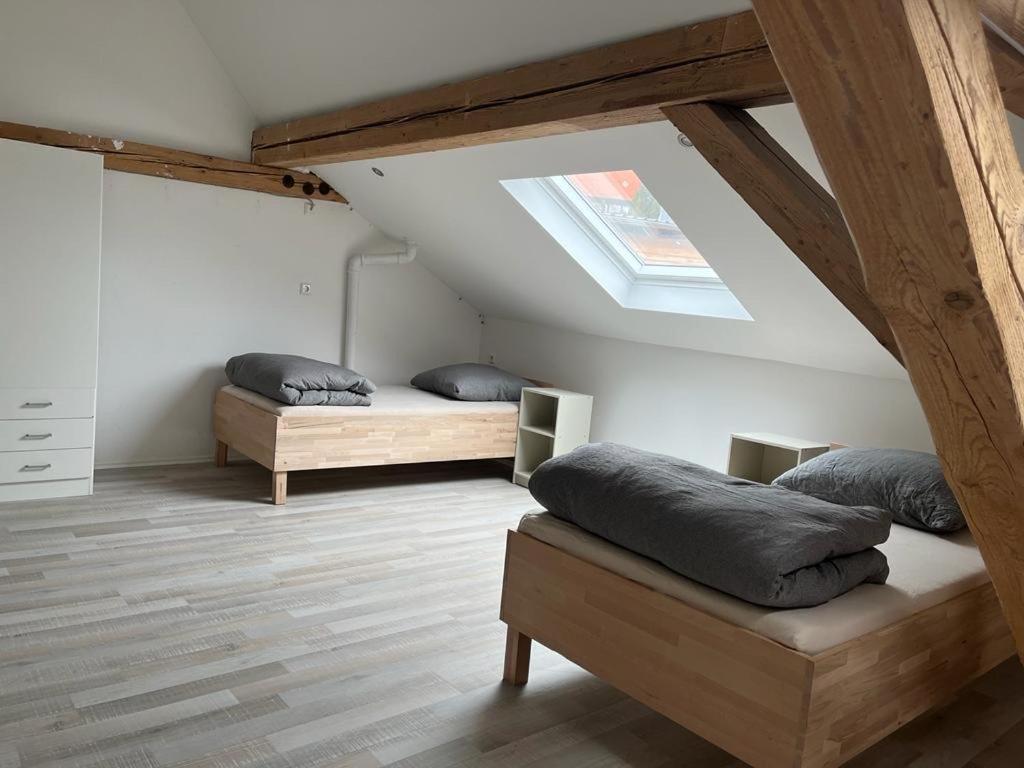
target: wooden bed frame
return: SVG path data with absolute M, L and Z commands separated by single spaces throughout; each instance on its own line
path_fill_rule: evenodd
M 504 678 L 516 686 L 527 683 L 531 642 L 533 638 L 648 706 L 757 768 L 825 768 L 841 765 L 915 717 L 948 700 L 960 688 L 1014 654 L 1014 643 L 990 583 L 891 625 L 815 655 L 806 655 L 715 617 L 519 532 L 509 531 L 500 618 L 508 625 Z
M 286 503 L 288 471 L 440 461 L 505 458 L 514 457 L 518 412 L 477 413 L 377 414 L 367 408 L 341 408 L 321 416 L 279 416 L 219 390 L 214 403 L 214 430 L 217 442 L 216 466 L 226 466 L 229 447 L 272 471 L 272 501 L 278 505 Z

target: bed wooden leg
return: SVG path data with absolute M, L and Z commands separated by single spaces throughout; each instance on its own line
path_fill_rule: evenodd
M 282 505 L 286 503 L 287 491 L 287 472 L 278 472 L 273 472 L 272 497 L 274 505 Z
M 228 444 L 218 440 L 216 446 L 215 465 L 218 467 L 224 467 L 227 465 L 228 451 L 229 447 Z
M 506 648 L 504 674 L 504 681 L 517 686 L 525 685 L 528 680 L 532 639 L 509 626 L 507 630 Z

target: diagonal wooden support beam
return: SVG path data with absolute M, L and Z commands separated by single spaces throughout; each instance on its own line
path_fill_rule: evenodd
M 824 188 L 744 110 L 720 104 L 695 104 L 665 107 L 664 113 L 730 185 L 811 271 L 854 315 L 897 360 L 902 360 L 890 325 L 867 292 L 858 255 L 838 205 L 830 193 Z
M 0 121 L 0 138 L 42 144 L 104 155 L 104 169 L 231 188 L 262 192 L 280 196 L 347 203 L 346 199 L 315 174 L 258 165 L 152 145 Z
M 858 249 L 868 291 L 891 324 L 925 413 L 946 475 L 968 518 L 1018 645 L 1024 654 L 1024 300 L 1021 228 L 1024 187 L 976 4 L 967 0 L 754 0 L 754 7 L 821 159 Z

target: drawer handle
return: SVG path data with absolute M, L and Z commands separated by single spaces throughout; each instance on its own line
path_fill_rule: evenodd
M 23 435 L 22 440 L 43 440 L 51 438 L 53 436 L 52 433 L 45 433 L 35 434 L 30 433 Z
M 38 402 L 30 402 L 23 403 L 23 408 L 45 408 L 50 407 L 53 405 L 52 401 Z
M 22 467 L 20 471 L 25 472 L 35 472 L 44 471 L 52 467 L 52 464 L 46 463 L 48 464 L 36 465 L 26 465 Z

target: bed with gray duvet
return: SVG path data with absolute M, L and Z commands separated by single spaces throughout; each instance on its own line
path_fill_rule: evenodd
M 610 443 L 595 443 L 544 462 L 531 476 L 528 490 L 551 514 L 624 548 L 651 559 L 688 578 L 754 604 L 776 608 L 808 607 L 822 604 L 864 583 L 885 583 L 889 572 L 886 558 L 875 546 L 888 540 L 893 515 L 881 508 L 841 506 L 784 488 L 739 479 L 675 458 Z

